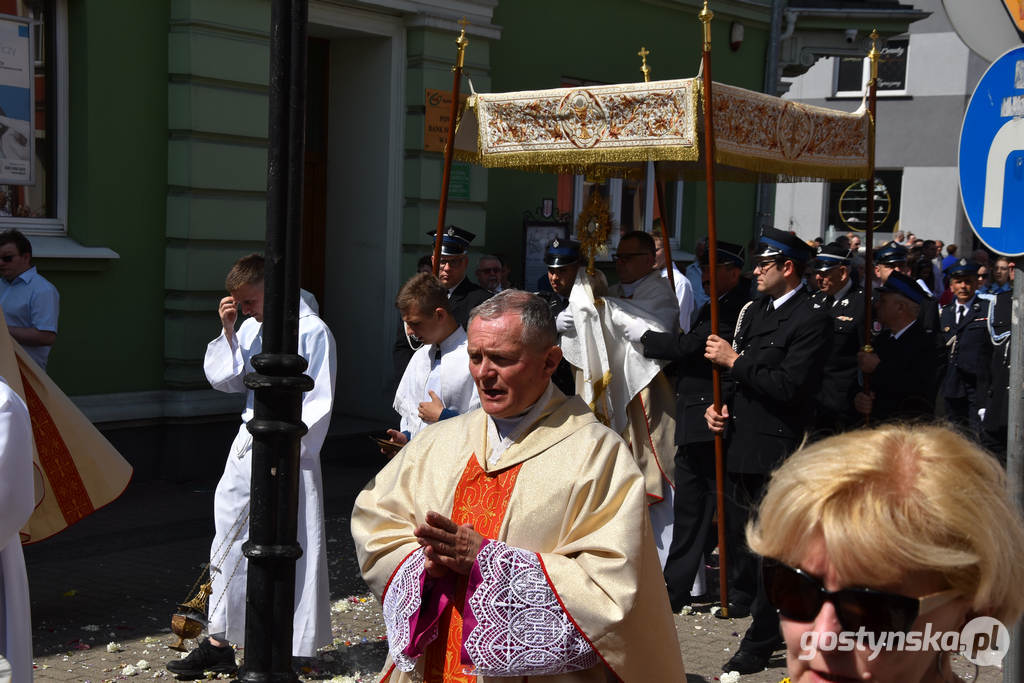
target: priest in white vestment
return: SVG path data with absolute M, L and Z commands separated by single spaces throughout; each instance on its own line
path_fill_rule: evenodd
M 407 331 L 424 342 L 411 358 L 397 389 L 393 406 L 400 417 L 400 430 L 387 430 L 393 444 L 400 446 L 415 436 L 429 424 L 464 413 L 479 407 L 480 403 L 469 369 L 465 332 L 452 315 L 446 289 L 436 277 L 429 273 L 421 273 L 414 276 L 402 286 L 396 298 L 396 303 Z
M 673 529 L 675 398 L 671 385 L 660 370 L 667 363 L 645 358 L 640 348 L 625 337 L 630 326 L 675 333 L 678 328 L 679 307 L 672 289 L 655 268 L 656 246 L 650 234 L 638 230 L 623 234 L 613 258 L 620 282 L 608 288 L 608 296 L 599 300 L 589 276 L 581 272 L 570 296 L 571 323 L 563 332 L 561 346 L 567 360 L 579 369 L 577 391 L 588 403 L 598 416 L 626 439 L 645 477 L 658 555 L 662 565 L 666 562 Z
M 0 508 L 3 512 L 0 516 L 0 655 L 9 661 L 12 682 L 33 681 L 32 647 L 29 590 L 19 530 L 28 522 L 34 508 L 33 453 L 31 424 L 27 408 L 19 396 L 0 377 Z
M 623 681 L 685 680 L 676 634 L 646 512 L 644 478 L 622 438 L 599 422 L 582 399 L 563 395 L 549 381 L 561 355 L 548 305 L 537 296 L 509 289 L 475 308 L 468 330 L 470 366 L 483 408 L 428 427 L 387 465 L 356 499 L 351 527 L 364 580 L 382 600 L 390 653 L 381 679 L 390 683 L 455 681 L 472 682 L 541 676 L 552 683 Z
M 255 254 L 241 258 L 228 274 L 226 285 L 231 295 L 220 301 L 221 334 L 208 344 L 203 367 L 211 386 L 219 391 L 248 394 L 241 424 L 232 444 L 214 498 L 215 535 L 211 548 L 210 570 L 213 590 L 208 602 L 208 639 L 201 639 L 198 647 L 185 659 L 169 662 L 166 667 L 178 676 L 204 669 L 229 674 L 234 668 L 234 655 L 228 643 L 244 642 L 247 562 L 242 553 L 242 544 L 248 539 L 252 438 L 246 426 L 253 417 L 253 393 L 244 386 L 244 375 L 254 372 L 252 358 L 262 352 L 263 286 L 263 258 Z M 299 300 L 298 352 L 308 363 L 305 373 L 314 380 L 314 388 L 303 394 L 301 418 L 308 430 L 301 440 L 299 471 L 297 540 L 303 552 L 296 565 L 292 655 L 311 658 L 319 648 L 332 643 L 320 450 L 326 437 L 332 410 L 337 363 L 334 338 L 327 326 L 313 311 L 303 297 Z M 238 313 L 250 315 L 235 332 Z

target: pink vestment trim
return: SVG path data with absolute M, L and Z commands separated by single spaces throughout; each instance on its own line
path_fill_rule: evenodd
M 415 668 L 415 661 L 423 654 L 428 644 L 437 638 L 441 615 L 454 594 L 455 582 L 451 575 L 436 580 L 427 578 L 425 570 L 425 557 L 422 547 L 409 555 L 395 571 L 390 580 L 384 596 L 382 605 L 390 653 L 397 669 L 404 671 L 410 671 Z

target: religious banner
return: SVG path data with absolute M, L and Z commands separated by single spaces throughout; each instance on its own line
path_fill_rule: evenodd
M 655 82 L 474 95 L 468 101 L 456 135 L 456 157 L 488 167 L 509 167 L 552 173 L 586 173 L 590 178 L 611 177 L 642 178 L 648 161 L 658 162 L 657 173 L 662 179 L 703 180 L 702 144 L 699 135 L 701 85 L 696 78 Z M 719 180 L 799 180 L 811 178 L 857 179 L 867 175 L 868 116 L 863 109 L 852 113 L 812 106 L 716 83 L 713 106 L 717 167 Z
M 34 69 L 30 20 L 3 14 L 0 18 L 0 184 L 30 185 L 34 183 L 34 167 L 33 160 L 34 138 L 32 126 Z

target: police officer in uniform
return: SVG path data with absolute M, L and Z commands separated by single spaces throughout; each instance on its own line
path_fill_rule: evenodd
M 881 284 L 885 283 L 890 273 L 898 271 L 910 277 L 907 261 L 909 254 L 908 249 L 903 245 L 893 242 L 888 242 L 874 252 L 875 273 Z M 918 320 L 927 332 L 938 333 L 940 326 L 938 300 L 930 294 L 927 302 L 921 305 Z M 940 345 L 943 341 L 941 335 L 934 337 Z
M 699 309 L 689 332 L 680 334 L 646 331 L 640 339 L 645 357 L 675 361 L 677 368 L 677 396 L 674 517 L 673 534 L 664 573 L 672 608 L 675 612 L 691 602 L 691 588 L 704 560 L 704 552 L 711 539 L 712 522 L 716 506 L 714 435 L 709 431 L 704 416 L 705 410 L 713 401 L 712 366 L 704 356 L 706 341 L 711 332 L 710 302 Z M 739 312 L 750 299 L 750 282 L 741 276 L 745 250 L 739 245 L 719 241 L 717 245 L 718 267 L 716 286 L 719 297 L 719 334 L 725 340 L 731 342 Z M 709 292 L 710 272 L 706 252 L 701 260 L 702 287 Z
M 543 290 L 534 293 L 548 302 L 552 314 L 556 320 L 556 328 L 559 334 L 565 332 L 572 323 L 566 318 L 571 315 L 568 309 L 568 300 L 580 266 L 580 244 L 574 241 L 556 238 L 545 246 L 544 261 L 548 268 L 547 277 L 552 291 Z M 563 356 L 552 378 L 552 382 L 566 395 L 571 396 L 576 393 L 573 368 Z
M 831 316 L 833 323 L 833 341 L 827 358 L 818 399 L 818 410 L 816 418 L 816 431 L 821 438 L 852 428 L 859 420 L 853 408 L 853 400 L 858 388 L 857 354 L 863 346 L 864 306 L 863 288 L 855 284 L 851 277 L 850 252 L 839 244 L 833 243 L 822 248 L 811 267 L 819 290 L 813 294 L 813 305 L 819 306 Z
M 945 272 L 955 299 L 942 309 L 940 319 L 941 330 L 948 354 L 948 361 L 941 391 L 944 401 L 947 419 L 969 430 L 976 435 L 980 435 L 980 419 L 977 410 L 984 405 L 977 392 L 979 375 L 984 372 L 991 353 L 988 325 L 989 301 L 976 295 L 978 263 L 962 259 L 949 265 Z
M 926 418 L 934 418 L 938 385 L 945 369 L 945 354 L 936 346 L 933 333 L 925 329 L 918 319 L 920 306 L 929 304 L 928 294 L 916 281 L 900 272 L 893 272 L 877 290 L 879 297 L 875 315 L 885 329 L 872 341 L 873 351 L 861 351 L 858 355 L 858 365 L 862 373 L 869 378 L 869 391 L 858 391 L 854 399 L 855 410 L 862 415 L 870 415 L 872 421 Z
M 710 430 L 726 435 L 727 503 L 725 514 L 731 561 L 736 570 L 734 582 L 737 598 L 755 595 L 750 609 L 754 618 L 737 651 L 722 670 L 749 673 L 762 670 L 779 642 L 779 617 L 765 597 L 763 585 L 757 579 L 759 561 L 745 548 L 744 528 L 762 493 L 771 471 L 799 446 L 806 432 L 813 428 L 814 406 L 831 341 L 833 321 L 825 311 L 812 305 L 811 295 L 803 285 L 804 270 L 816 252 L 793 233 L 765 227 L 754 259 L 758 293 L 763 295 L 740 312 L 733 345 L 715 334 L 708 337 L 704 356 L 728 372 L 733 383 L 720 414 L 710 405 L 704 414 Z
M 491 296 L 489 292 L 467 278 L 468 260 L 467 251 L 476 234 L 453 225 L 449 225 L 442 236 L 440 263 L 438 278 L 448 292 L 449 311 L 462 328 L 467 329 L 470 310 Z M 400 324 L 396 343 L 393 352 L 396 377 L 401 377 L 409 360 L 422 343 L 412 335 L 408 335 L 404 324 Z M 437 231 L 429 231 L 428 235 L 434 239 Z
M 544 290 L 535 293 L 548 302 L 553 316 L 557 316 L 568 307 L 568 299 L 575 281 L 579 266 L 580 247 L 579 243 L 571 240 L 556 238 L 546 245 L 543 259 L 548 268 L 547 273 L 547 279 L 551 287 L 551 291 Z
M 1012 289 L 998 293 L 990 305 L 990 310 L 988 330 L 991 342 L 991 358 L 986 370 L 979 379 L 978 393 L 981 398 L 983 413 L 981 417 L 981 440 L 983 445 L 997 456 L 1002 464 L 1006 465 L 1008 429 L 1009 375 L 1010 367 L 1011 329 Z

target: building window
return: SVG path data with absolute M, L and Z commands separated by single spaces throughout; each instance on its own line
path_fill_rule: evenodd
M 879 47 L 880 56 L 879 61 L 877 91 L 879 96 L 905 95 L 907 91 L 906 79 L 909 37 L 891 38 Z M 835 85 L 834 92 L 836 97 L 861 97 L 866 89 L 870 74 L 870 61 L 865 57 L 835 57 Z
M 0 229 L 17 228 L 27 233 L 62 235 L 66 233 L 67 154 L 67 0 L 0 0 L 0 14 L 28 19 L 32 43 L 32 100 L 28 114 L 30 120 L 26 128 L 32 139 L 31 164 L 31 181 L 0 182 Z M 0 124 L 0 153 L 6 153 L 3 136 L 13 134 Z
M 864 180 L 851 182 L 833 182 L 829 184 L 828 227 L 827 237 L 830 241 L 837 235 L 852 231 L 861 232 L 866 230 L 867 208 L 867 184 Z M 892 232 L 898 229 L 902 180 L 903 170 L 877 170 L 875 181 L 875 208 L 873 230 L 879 232 Z

